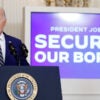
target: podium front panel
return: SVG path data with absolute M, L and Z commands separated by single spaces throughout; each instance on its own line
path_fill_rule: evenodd
M 36 80 L 38 87 L 38 92 L 36 97 L 35 100 L 62 100 L 61 88 L 60 81 L 59 71 L 58 67 L 54 66 L 56 67 L 52 67 L 46 66 L 48 67 L 44 66 L 46 67 L 40 66 L 42 67 L 35 66 L 37 67 L 33 66 L 32 67 L 26 66 L 19 66 L 21 67 L 15 66 L 3 66 L 5 67 L 1 67 L 0 70 L 0 100 L 10 100 L 7 94 L 6 88 L 8 80 L 14 75 L 18 73 L 26 73 L 30 75 Z

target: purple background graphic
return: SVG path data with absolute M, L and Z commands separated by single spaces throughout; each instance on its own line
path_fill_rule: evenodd
M 98 48 L 92 49 L 89 48 L 89 47 L 85 49 L 79 49 L 75 47 L 71 49 L 64 49 L 61 45 L 61 48 L 59 49 L 51 49 L 47 47 L 43 49 L 36 48 L 35 46 L 36 40 L 35 42 L 35 37 L 39 34 L 45 34 L 46 36 L 51 35 L 57 34 L 61 36 L 61 37 L 65 35 L 70 34 L 74 36 L 76 35 L 80 35 L 81 41 L 82 43 L 83 36 L 86 35 L 90 36 L 93 35 L 100 35 L 100 33 L 98 32 L 90 32 L 90 29 L 95 27 L 99 27 L 100 25 L 99 20 L 100 22 L 100 16 L 99 14 L 95 14 L 77 13 L 56 13 L 38 12 L 34 12 L 32 13 L 31 14 L 31 45 L 30 43 L 31 49 L 31 65 L 34 66 L 59 66 L 60 72 L 61 79 L 62 78 L 100 78 L 100 63 L 96 63 L 96 62 L 90 64 L 85 62 L 81 63 L 74 63 L 73 60 L 73 52 L 83 52 L 85 55 L 85 53 L 90 51 L 95 53 L 100 51 Z M 35 60 L 34 56 L 37 51 L 42 51 L 46 53 L 47 51 L 51 51 L 53 55 L 54 50 L 55 51 L 59 52 L 61 51 L 68 52 L 70 55 L 70 59 L 69 57 L 70 62 L 68 63 L 59 63 L 59 61 L 58 61 L 55 63 L 51 63 L 46 60 L 45 63 L 40 63 Z M 87 27 L 87 31 L 85 32 L 64 32 L 54 31 L 50 31 L 50 27 L 53 27 L 51 26 L 58 27 L 77 27 Z M 73 44 L 75 42 L 74 40 Z M 48 38 L 47 41 L 48 43 Z M 70 44 L 70 41 L 69 42 Z

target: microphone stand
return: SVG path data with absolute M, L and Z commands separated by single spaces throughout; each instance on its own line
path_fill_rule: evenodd
M 16 51 L 14 50 L 11 51 L 12 54 L 15 58 L 18 66 L 20 66 L 20 58 Z
M 16 59 L 18 67 L 19 66 L 22 65 L 20 63 L 20 59 L 19 55 L 16 55 L 15 59 Z
M 21 49 L 23 52 L 23 56 L 26 58 L 28 55 L 28 50 L 25 45 L 26 44 L 22 43 L 21 48 Z

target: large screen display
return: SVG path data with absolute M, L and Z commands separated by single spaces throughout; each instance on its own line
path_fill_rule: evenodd
M 30 62 L 32 66 L 35 66 L 59 66 L 60 74 L 61 78 L 100 78 L 100 32 L 100 14 L 88 13 L 68 13 L 50 12 L 32 12 L 31 15 L 31 41 Z

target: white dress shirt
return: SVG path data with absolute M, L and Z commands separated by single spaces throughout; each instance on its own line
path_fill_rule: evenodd
M 3 59 L 5 63 L 5 55 L 6 51 L 4 50 L 6 50 L 5 37 L 3 33 L 0 33 L 0 44 L 2 51 Z

